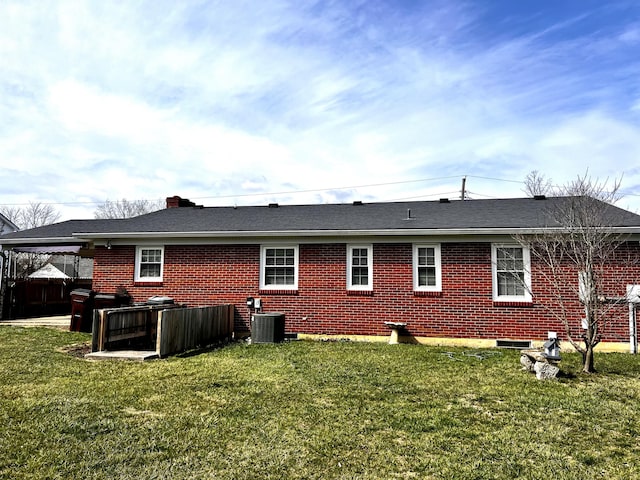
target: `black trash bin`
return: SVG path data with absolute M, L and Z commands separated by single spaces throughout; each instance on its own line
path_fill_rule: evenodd
M 93 304 L 95 292 L 91 290 L 78 288 L 70 292 L 70 296 L 72 305 L 71 314 L 70 331 L 83 332 L 91 332 L 92 326 Z
M 251 343 L 275 343 L 282 342 L 285 337 L 285 315 L 281 313 L 259 313 L 253 315 L 251 322 Z
M 114 308 L 119 308 L 124 306 L 128 306 L 131 302 L 131 297 L 123 294 L 119 294 L 97 293 L 94 298 L 94 309 L 96 310 Z

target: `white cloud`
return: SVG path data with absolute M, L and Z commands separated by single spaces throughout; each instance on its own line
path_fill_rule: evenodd
M 535 168 L 562 182 L 589 168 L 592 174 L 608 176 L 627 170 L 629 185 L 640 185 L 633 152 L 638 151 L 637 96 L 630 83 L 640 63 L 633 48 L 639 29 L 626 15 L 600 29 L 586 28 L 603 12 L 578 8 L 547 20 L 537 12 L 521 12 L 515 4 L 494 12 L 491 1 L 481 6 L 461 2 L 433 0 L 416 4 L 365 2 L 299 4 L 285 1 L 245 2 L 89 2 L 53 1 L 43 6 L 10 0 L 0 3 L 0 18 L 7 19 L 0 34 L 0 161 L 6 170 L 0 181 L 9 182 L 10 175 L 28 176 L 28 186 L 1 199 L 7 203 L 31 200 L 69 202 L 111 198 L 156 198 L 177 194 L 194 197 L 225 197 L 211 203 L 264 203 L 268 197 L 243 196 L 258 192 L 331 189 L 269 198 L 279 202 L 340 201 L 355 197 L 380 200 L 455 193 L 464 174 L 518 180 Z M 521 194 L 519 184 L 469 178 L 470 189 L 480 194 L 500 196 Z M 434 182 L 394 183 L 420 179 L 440 178 Z M 336 191 L 330 187 L 377 185 Z M 85 207 L 85 216 L 91 216 L 93 205 Z

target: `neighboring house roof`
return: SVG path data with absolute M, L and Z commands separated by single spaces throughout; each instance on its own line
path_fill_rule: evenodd
M 93 274 L 93 259 L 87 258 L 80 258 L 70 255 L 53 255 L 45 265 L 30 275 L 29 278 L 72 278 L 91 279 Z
M 75 278 L 90 279 L 93 275 L 93 259 L 89 258 L 80 258 L 69 255 L 55 255 L 50 258 L 49 263 L 70 277 Z
M 4 234 L 18 231 L 19 229 L 16 225 L 3 215 L 0 212 L 0 235 Z
M 55 266 L 49 263 L 48 263 L 36 271 L 29 275 L 29 278 L 47 278 L 70 279 L 71 277 L 67 275 Z
M 44 243 L 71 243 L 80 241 L 148 238 L 232 238 L 294 236 L 430 235 L 508 234 L 532 231 L 559 226 L 552 213 L 579 197 L 553 197 L 537 199 L 528 198 L 510 199 L 369 203 L 265 206 L 205 207 L 192 206 L 166 209 L 129 219 L 109 220 L 75 220 L 7 235 L 3 239 L 7 246 Z M 640 234 L 640 215 L 593 200 L 607 209 L 608 225 L 619 231 Z

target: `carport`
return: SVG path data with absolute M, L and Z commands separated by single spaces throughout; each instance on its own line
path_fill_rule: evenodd
M 65 255 L 74 257 L 74 263 L 79 264 L 80 258 L 93 258 L 93 250 L 84 242 L 68 238 L 11 238 L 18 236 L 20 232 L 1 236 L 3 261 L 0 283 L 0 314 L 2 319 L 10 319 L 67 315 L 71 313 L 70 293 L 76 288 L 86 288 L 91 289 L 92 279 L 66 275 L 60 275 L 56 278 L 36 275 L 30 278 L 17 278 L 17 273 L 16 263 L 21 255 L 47 255 L 52 256 Z M 69 269 L 78 272 L 79 268 L 73 264 Z

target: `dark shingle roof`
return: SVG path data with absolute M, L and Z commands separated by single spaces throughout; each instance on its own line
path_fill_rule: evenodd
M 504 232 L 557 226 L 551 213 L 573 199 L 569 197 L 556 197 L 539 200 L 529 198 L 456 201 L 445 203 L 438 201 L 348 204 L 286 205 L 276 207 L 260 206 L 218 207 L 186 207 L 166 209 L 129 219 L 111 220 L 75 220 L 6 235 L 3 239 L 13 243 L 19 239 L 71 238 L 75 235 L 84 238 L 104 238 L 108 235 L 142 237 L 146 234 L 171 236 L 192 234 L 211 235 L 255 234 L 279 232 L 311 235 L 315 232 L 376 232 L 423 233 L 449 231 L 460 233 L 479 233 L 497 230 Z M 637 227 L 640 234 L 640 216 L 622 209 L 597 202 L 597 206 L 606 206 L 610 227 Z
M 72 233 L 86 231 L 107 231 L 112 228 L 118 228 L 117 225 L 123 220 L 91 220 L 71 220 L 35 228 L 7 234 L 2 236 L 0 243 L 7 244 L 12 244 L 16 240 L 20 239 L 27 240 L 56 239 L 60 241 L 67 239 L 72 240 Z

